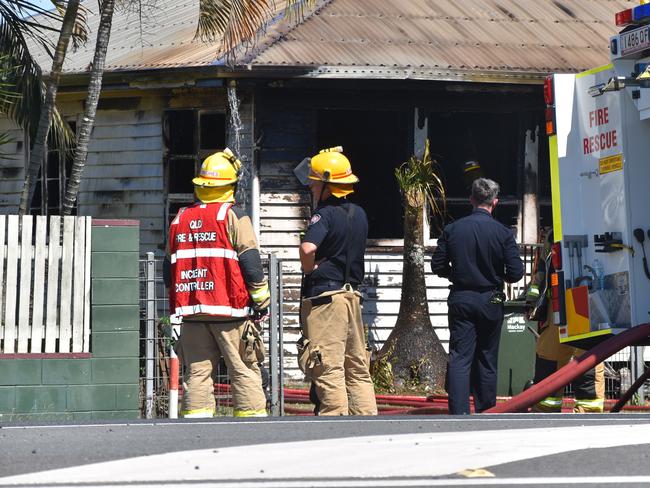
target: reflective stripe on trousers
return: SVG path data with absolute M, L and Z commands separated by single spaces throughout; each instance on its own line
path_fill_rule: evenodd
M 548 413 L 561 412 L 563 400 L 561 397 L 546 397 L 537 404 L 533 406 L 533 412 Z
M 234 412 L 234 417 L 267 417 L 267 413 L 266 410 L 241 410 L 235 409 Z
M 604 410 L 604 399 L 597 398 L 595 399 L 575 399 L 574 412 L 583 413 L 591 412 L 596 413 L 602 413 Z
M 200 409 L 186 410 L 182 410 L 180 415 L 184 418 L 210 418 L 214 417 L 216 412 L 214 408 L 198 408 Z

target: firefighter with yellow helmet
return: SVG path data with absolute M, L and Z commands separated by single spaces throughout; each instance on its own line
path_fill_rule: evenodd
M 182 413 L 183 417 L 212 417 L 215 413 L 214 384 L 213 376 L 220 357 L 225 360 L 230 377 L 235 417 L 266 416 L 266 402 L 258 363 L 263 359 L 264 349 L 257 323 L 250 318 L 263 317 L 270 302 L 269 288 L 264 275 L 255 234 L 249 217 L 235 205 L 235 193 L 241 163 L 228 148 L 206 158 L 201 167 L 199 176 L 193 179 L 197 203 L 180 210 L 170 225 L 168 246 L 169 252 L 168 286 L 171 313 L 183 318 L 180 342 L 185 371 L 184 395 Z
M 340 147 L 322 150 L 310 160 L 305 160 L 296 170 L 296 175 L 301 182 L 310 188 L 315 209 L 299 250 L 300 259 L 305 275 L 301 308 L 301 321 L 304 336 L 300 345 L 299 366 L 313 382 L 318 399 L 320 415 L 376 415 L 377 411 L 373 384 L 369 372 L 369 365 L 361 309 L 361 295 L 358 289 L 364 277 L 364 256 L 368 227 L 366 214 L 361 207 L 348 201 L 346 197 L 354 192 L 353 184 L 359 181 L 353 173 L 350 163 Z

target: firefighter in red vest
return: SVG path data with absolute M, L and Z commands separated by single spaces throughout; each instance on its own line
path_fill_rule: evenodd
M 233 204 L 241 163 L 228 148 L 210 156 L 203 162 L 199 176 L 193 179 L 198 203 L 180 210 L 170 225 L 169 238 L 170 283 L 169 294 L 171 313 L 183 317 L 180 342 L 185 370 L 185 378 L 182 416 L 187 417 L 212 417 L 215 413 L 214 384 L 213 376 L 220 356 L 225 360 L 230 378 L 235 416 L 242 417 L 266 416 L 266 402 L 258 363 L 263 360 L 264 354 L 262 339 L 252 316 L 263 316 L 270 302 L 269 288 L 264 275 L 256 239 L 249 217 Z

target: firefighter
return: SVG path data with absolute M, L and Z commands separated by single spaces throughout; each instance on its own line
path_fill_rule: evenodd
M 536 346 L 536 355 L 534 383 L 538 383 L 564 366 L 573 358 L 584 354 L 584 350 L 560 343 L 558 327 L 553 323 L 553 313 L 552 308 L 549 304 L 551 300 L 551 288 L 549 284 L 550 276 L 554 271 L 551 257 L 553 240 L 552 231 L 547 231 L 543 246 L 537 258 L 537 265 L 531 278 L 531 283 L 528 288 L 526 298 L 530 318 L 539 318 L 540 333 Z M 574 413 L 604 412 L 604 364 L 600 363 L 573 382 L 575 396 Z M 561 412 L 564 393 L 564 387 L 550 396 L 545 398 L 533 407 L 533 412 Z M 535 311 L 535 316 L 530 317 L 531 311 Z
M 239 170 L 241 163 L 228 148 L 206 158 L 201 167 L 200 175 L 192 180 L 195 186 L 196 204 L 180 210 L 172 222 L 169 231 L 170 271 L 169 288 L 170 310 L 182 318 L 180 345 L 185 369 L 185 378 L 182 416 L 187 417 L 212 417 L 215 413 L 214 384 L 213 378 L 220 356 L 225 360 L 231 384 L 235 417 L 266 416 L 266 401 L 258 364 L 265 356 L 258 326 L 270 302 L 269 288 L 264 275 L 256 239 L 250 219 L 234 203 Z
M 471 214 L 446 226 L 438 241 L 431 261 L 432 273 L 448 279 L 451 283 L 448 299 L 448 317 L 450 334 L 448 378 L 449 410 L 452 415 L 470 414 L 469 391 L 474 390 L 475 412 L 480 413 L 494 406 L 496 401 L 498 351 L 503 318 L 504 282 L 516 282 L 524 276 L 523 265 L 512 230 L 493 219 L 492 214 L 498 202 L 499 184 L 483 177 L 472 182 L 470 199 L 473 209 Z
M 361 295 L 358 289 L 364 274 L 364 255 L 368 226 L 366 214 L 360 206 L 348 202 L 346 197 L 353 192 L 353 184 L 359 180 L 352 172 L 350 162 L 338 147 L 322 151 L 310 160 L 304 183 L 309 183 L 315 209 L 299 250 L 300 259 L 305 276 L 301 311 L 304 339 L 299 356 L 300 368 L 312 379 L 319 402 L 319 415 L 377 415 L 377 410 L 373 385 L 369 372 L 369 365 L 361 309 Z

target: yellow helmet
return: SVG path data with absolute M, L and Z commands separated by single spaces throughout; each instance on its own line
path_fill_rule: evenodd
M 463 168 L 464 181 L 466 186 L 470 188 L 474 180 L 484 177 L 483 172 L 479 162 L 474 160 L 470 160 L 465 162 Z
M 338 146 L 331 148 L 322 150 L 315 156 L 311 158 L 310 167 L 309 179 L 331 183 L 351 184 L 359 181 L 358 177 L 353 174 L 350 162 L 346 156 L 342 154 L 343 148 Z
M 206 158 L 202 164 L 199 176 L 192 180 L 195 185 L 201 187 L 217 187 L 231 185 L 235 184 L 238 180 L 238 172 L 241 167 L 241 163 L 229 148 L 225 148 L 223 152 L 218 152 Z

